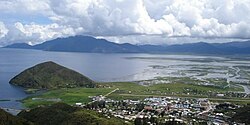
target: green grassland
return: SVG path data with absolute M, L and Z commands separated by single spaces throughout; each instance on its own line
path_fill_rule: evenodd
M 46 101 L 46 99 L 61 99 L 63 103 L 64 102 L 68 104 L 73 104 L 78 102 L 85 103 L 89 102 L 92 100 L 88 97 L 91 96 L 104 95 L 108 93 L 117 88 L 119 88 L 120 89 L 116 91 L 108 96 L 108 98 L 119 100 L 124 99 L 134 99 L 132 100 L 142 99 L 147 97 L 162 96 L 170 96 L 190 98 L 216 98 L 211 96 L 207 96 L 210 94 L 217 93 L 225 93 L 232 90 L 229 88 L 222 89 L 218 87 L 189 84 L 178 83 L 170 84 L 157 84 L 149 86 L 143 86 L 136 83 L 128 82 L 119 82 L 117 83 L 99 83 L 99 88 L 66 88 L 48 91 L 40 95 L 34 96 L 29 97 L 23 100 L 23 102 L 25 106 L 30 108 L 35 107 L 39 105 L 45 105 L 54 103 L 56 102 L 50 101 Z M 225 97 L 224 96 L 223 101 L 234 101 L 234 99 Z M 245 102 L 250 103 L 250 100 L 242 100 L 238 99 L 235 101 Z M 34 100 L 31 98 L 41 98 L 45 100 Z
M 206 86 L 191 84 L 178 83 L 168 84 L 156 84 L 149 86 L 143 86 L 133 83 L 106 83 L 109 84 L 111 86 L 116 87 L 121 89 L 110 95 L 109 97 L 115 99 L 124 99 L 128 98 L 129 99 L 138 99 L 147 97 L 158 96 L 167 96 L 186 97 L 205 98 L 211 97 L 209 95 L 210 94 L 211 95 L 215 93 L 225 93 L 232 90 L 231 88 L 227 88 L 223 89 L 219 87 L 210 86 Z M 239 91 L 237 88 L 236 91 Z
M 60 99 L 64 102 L 68 104 L 73 104 L 79 102 L 88 102 L 92 100 L 88 98 L 91 96 L 103 95 L 113 90 L 110 88 L 62 88 L 64 89 L 52 90 L 48 91 L 40 95 L 34 96 L 29 97 L 23 100 L 24 106 L 29 107 L 35 107 L 39 105 L 45 105 L 55 103 L 55 101 L 46 101 L 47 98 L 48 99 L 55 99 L 59 98 Z M 31 98 L 41 98 L 46 99 L 44 100 L 34 100 Z

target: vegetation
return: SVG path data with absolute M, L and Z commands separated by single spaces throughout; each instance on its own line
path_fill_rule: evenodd
M 230 117 L 231 119 L 229 120 L 233 123 L 234 122 L 246 124 L 250 123 L 249 115 L 250 113 L 250 105 L 248 104 L 249 105 L 244 105 L 241 107 L 239 107 L 233 104 L 227 103 L 222 103 L 218 105 L 217 104 L 215 111 L 215 112 L 219 113 L 223 113 L 225 115 Z
M 235 110 L 236 113 L 233 115 L 232 120 L 240 123 L 246 123 L 246 124 L 250 123 L 249 115 L 250 113 L 250 105 L 248 105 L 243 107 L 242 107 Z
M 114 94 L 131 94 L 141 95 L 139 94 L 148 95 L 183 95 L 188 96 L 187 92 L 189 95 L 206 96 L 206 94 L 210 92 L 213 93 L 221 93 L 229 91 L 226 89 L 222 89 L 218 87 L 211 86 L 207 86 L 191 84 L 178 83 L 168 84 L 157 84 L 149 86 L 142 86 L 135 83 L 106 83 L 109 85 L 113 87 L 119 88 L 121 89 Z
M 41 105 L 46 105 L 51 104 L 57 102 L 50 99 L 55 99 L 59 98 L 63 102 L 70 104 L 74 104 L 79 102 L 86 103 L 91 101 L 89 97 L 90 96 L 104 95 L 117 88 L 120 89 L 107 96 L 109 98 L 119 100 L 127 99 L 138 100 L 149 97 L 156 96 L 173 96 L 189 98 L 208 98 L 213 101 L 226 101 L 239 103 L 240 102 L 244 104 L 249 103 L 249 100 L 246 100 L 238 98 L 231 98 L 227 97 L 219 98 L 216 97 L 216 93 L 226 93 L 228 89 L 222 89 L 218 87 L 207 86 L 188 84 L 179 83 L 171 84 L 157 84 L 149 86 L 143 86 L 135 83 L 129 82 L 120 82 L 116 83 L 103 83 L 97 84 L 97 88 L 64 88 L 56 90 L 51 90 L 39 95 L 29 97 L 23 100 L 25 106 L 30 108 L 35 107 Z M 34 100 L 34 98 L 41 98 L 41 100 Z
M 1 109 L 0 110 L 0 125 L 33 125 L 33 123 L 29 122 L 28 121 L 23 119 L 23 118 L 16 117 L 8 113 Z
M 25 70 L 10 80 L 10 83 L 27 88 L 38 89 L 49 89 L 64 88 L 83 87 L 87 87 L 91 88 L 95 87 L 95 82 L 94 82 L 88 78 L 77 72 L 67 68 L 59 65 L 53 62 L 49 61 L 50 62 L 45 62 Z
M 230 85 L 228 84 L 226 79 L 224 78 L 206 78 L 202 80 L 200 80 L 188 77 L 157 77 L 156 81 L 157 80 L 164 81 L 170 81 L 170 83 L 181 83 L 194 85 L 199 86 L 203 85 L 203 84 L 205 80 L 208 83 L 210 83 L 210 85 L 205 85 L 204 83 L 204 86 L 211 87 L 209 88 L 214 88 L 218 90 L 219 89 L 227 91 L 237 91 L 242 92 L 245 90 L 242 87 L 237 85 L 238 84 L 231 83 L 229 83 L 233 85 Z M 155 80 L 147 80 L 149 81 L 149 85 L 155 82 L 153 81 Z M 205 75 L 201 73 L 200 76 Z M 199 72 L 201 72 L 200 70 Z
M 53 99 L 58 99 L 58 98 L 62 100 L 62 102 L 64 102 L 68 104 L 73 104 L 79 102 L 87 102 L 91 101 L 89 97 L 89 96 L 93 96 L 102 95 L 109 93 L 111 90 L 112 92 L 112 88 L 69 88 L 71 89 L 65 88 L 61 88 L 63 89 L 53 90 L 49 91 L 42 94 L 41 95 L 33 96 L 26 98 L 23 102 L 26 107 L 31 107 L 29 108 L 35 107 L 39 105 L 46 105 L 55 103 L 58 101 L 51 101 L 52 98 Z M 34 100 L 34 98 L 39 98 L 41 99 Z M 49 98 L 50 100 L 48 100 Z
M 31 121 L 37 125 L 120 125 L 127 124 L 122 120 L 114 117 L 108 118 L 103 115 L 98 113 L 94 111 L 73 107 L 69 105 L 62 103 L 57 103 L 50 106 L 36 108 L 29 111 L 22 111 L 22 112 L 18 114 L 18 116 L 30 121 Z

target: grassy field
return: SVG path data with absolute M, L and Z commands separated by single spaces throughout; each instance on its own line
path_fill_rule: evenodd
M 115 92 L 117 93 L 130 94 L 146 94 L 150 95 L 154 94 L 155 95 L 174 94 L 176 95 L 181 94 L 185 94 L 189 93 L 192 95 L 205 94 L 208 92 L 213 92 L 222 93 L 230 91 L 241 91 L 244 89 L 238 89 L 236 88 L 235 90 L 230 88 L 227 88 L 223 89 L 219 87 L 210 86 L 206 86 L 190 84 L 177 83 L 173 84 L 157 84 L 149 86 L 143 86 L 133 83 L 105 83 L 108 85 L 112 87 L 120 88 L 120 91 Z
M 135 83 L 127 82 L 120 82 L 116 83 L 100 83 L 99 88 L 76 88 L 52 90 L 49 91 L 37 96 L 29 97 L 23 100 L 25 106 L 28 107 L 34 107 L 40 105 L 47 104 L 51 104 L 55 102 L 51 101 L 47 101 L 43 99 L 60 99 L 64 102 L 68 104 L 73 104 L 79 102 L 86 103 L 90 101 L 89 96 L 104 95 L 108 93 L 117 88 L 119 88 L 119 90 L 109 95 L 108 98 L 119 100 L 124 99 L 131 99 L 136 100 L 154 96 L 170 96 L 190 98 L 209 98 L 207 94 L 216 93 L 224 93 L 232 90 L 230 89 L 222 89 L 218 87 L 204 86 L 189 84 L 176 83 L 174 84 L 157 84 L 149 86 L 143 86 Z M 41 98 L 44 100 L 35 100 L 31 98 Z M 248 100 L 243 100 L 243 102 L 248 102 L 250 101 Z M 230 97 L 229 101 L 234 101 Z M 242 102 L 239 98 L 237 102 Z
M 69 89 L 65 89 L 51 90 L 40 95 L 36 96 L 32 96 L 27 98 L 23 100 L 24 106 L 29 107 L 35 107 L 39 105 L 43 105 L 55 103 L 55 101 L 46 101 L 46 99 L 60 99 L 64 102 L 68 104 L 73 104 L 79 102 L 87 102 L 92 101 L 87 97 L 92 96 L 103 95 L 113 90 L 110 88 L 71 88 Z M 32 100 L 35 98 L 41 98 L 45 100 Z

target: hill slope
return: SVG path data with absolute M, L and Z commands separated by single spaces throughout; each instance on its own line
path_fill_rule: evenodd
M 248 105 L 243 107 L 242 107 L 235 110 L 235 114 L 233 115 L 232 120 L 240 123 L 244 123 L 249 124 L 250 122 L 249 116 L 250 114 L 250 105 Z
M 17 117 L 10 114 L 1 109 L 0 110 L 0 125 L 33 125 L 32 123 L 27 121 L 28 120 L 25 120 L 22 118 Z
M 57 64 L 53 62 L 50 61 L 48 62 L 41 63 L 25 70 L 10 80 L 10 83 L 16 85 L 21 86 L 27 88 L 46 89 L 56 88 L 81 87 L 95 87 L 95 83 L 91 80 L 88 78 L 77 72 Z
M 53 105 L 45 107 L 40 107 L 33 109 L 28 112 L 26 111 L 22 111 L 22 112 L 18 114 L 18 116 L 30 121 L 31 121 L 38 125 L 125 125 L 124 121 L 116 118 L 112 118 L 112 117 L 109 119 L 102 115 L 94 111 L 83 109 L 76 108 L 63 103 L 58 103 Z

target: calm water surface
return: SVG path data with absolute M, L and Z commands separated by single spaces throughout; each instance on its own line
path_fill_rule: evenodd
M 235 66 L 240 65 L 250 66 L 250 61 L 238 60 L 233 60 L 223 57 L 206 56 L 188 55 L 174 55 L 146 54 L 107 54 L 85 53 L 56 52 L 49 52 L 36 50 L 14 49 L 10 49 L 0 48 L 0 100 L 7 99 L 11 101 L 0 101 L 0 107 L 12 108 L 16 108 L 18 109 L 23 108 L 20 102 L 15 100 L 20 100 L 28 96 L 23 90 L 22 88 L 14 86 L 9 84 L 9 80 L 22 71 L 30 67 L 42 62 L 49 61 L 53 61 L 59 64 L 72 69 L 79 72 L 92 79 L 96 81 L 131 81 L 153 79 L 154 77 L 175 76 L 179 77 L 178 73 L 184 72 L 185 77 L 202 77 L 185 71 L 196 67 L 200 68 L 205 67 L 221 67 L 225 66 L 230 67 L 223 70 L 220 68 L 220 74 L 225 74 L 221 76 L 223 77 L 229 78 L 230 74 L 227 73 L 229 68 L 233 68 Z M 241 69 L 234 68 L 236 71 Z M 209 73 L 206 77 L 211 76 Z M 214 70 L 211 72 L 219 72 Z
M 0 102 L 0 107 L 17 108 L 23 108 L 20 103 L 15 100 L 19 100 L 28 96 L 23 90 L 24 89 L 9 84 L 9 80 L 16 75 L 27 68 L 39 63 L 47 61 L 53 61 L 67 67 L 77 71 L 85 75 L 94 80 L 99 81 L 115 81 L 123 77 L 137 72 L 141 72 L 148 64 L 148 62 L 133 60 L 126 59 L 125 57 L 129 57 L 138 56 L 137 54 L 106 54 L 84 53 L 79 53 L 49 52 L 36 50 L 14 49 L 10 49 L 0 48 L 0 100 L 7 99 L 12 101 Z M 139 54 L 143 56 L 147 56 L 147 54 Z

